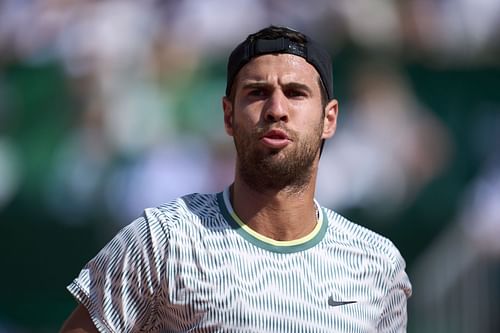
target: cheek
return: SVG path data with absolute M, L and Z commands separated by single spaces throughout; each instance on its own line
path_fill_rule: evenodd
M 246 110 L 234 115 L 233 119 L 233 128 L 237 127 L 242 128 L 246 128 L 250 129 L 255 127 L 258 126 L 259 122 L 259 114 L 252 112 L 247 112 Z
M 324 121 L 322 117 L 305 117 L 301 119 L 300 119 L 298 123 L 299 128 L 306 132 L 310 132 L 314 131 L 314 132 L 320 129 L 322 130 Z

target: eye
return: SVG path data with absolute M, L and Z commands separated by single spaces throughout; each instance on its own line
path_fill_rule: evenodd
M 247 96 L 253 100 L 261 100 L 266 98 L 269 96 L 270 92 L 268 89 L 259 87 L 257 87 L 255 88 L 249 89 L 247 93 Z
M 287 97 L 292 98 L 298 98 L 305 97 L 307 96 L 306 92 L 303 91 L 299 89 L 290 89 L 285 92 Z
M 253 88 L 255 89 L 251 89 L 248 93 L 248 95 L 258 97 L 262 97 L 266 95 L 266 91 L 264 89 L 260 88 Z

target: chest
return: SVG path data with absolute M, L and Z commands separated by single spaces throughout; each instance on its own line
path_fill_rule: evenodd
M 275 253 L 256 248 L 250 244 L 237 244 L 229 244 L 225 247 L 201 246 L 182 248 L 172 252 L 167 269 L 168 293 L 165 297 L 165 311 L 176 313 L 177 332 L 194 328 L 211 328 L 215 331 L 246 331 L 267 332 L 290 331 L 313 332 L 374 332 L 383 304 L 383 298 L 388 284 L 383 267 L 368 255 L 340 248 L 332 249 L 320 247 L 311 250 L 295 253 Z

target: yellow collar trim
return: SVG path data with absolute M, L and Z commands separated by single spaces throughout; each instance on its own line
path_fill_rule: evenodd
M 263 235 L 254 230 L 247 225 L 238 217 L 233 208 L 230 201 L 229 196 L 229 187 L 223 193 L 223 197 L 225 205 L 227 209 L 231 216 L 238 225 L 246 232 L 256 238 L 266 243 L 270 244 L 274 246 L 293 246 L 302 244 L 307 242 L 314 238 L 318 234 L 321 229 L 324 220 L 323 216 L 323 212 L 318 202 L 314 198 L 314 202 L 318 213 L 318 218 L 317 223 L 315 227 L 309 234 L 297 239 L 288 241 L 281 241 L 270 238 Z

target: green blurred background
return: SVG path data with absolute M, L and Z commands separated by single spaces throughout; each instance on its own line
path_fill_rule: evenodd
M 154 206 L 188 192 L 220 192 L 232 179 L 234 154 L 231 139 L 224 134 L 220 101 L 225 87 L 225 61 L 232 47 L 246 35 L 270 24 L 286 25 L 304 31 L 329 47 L 333 57 L 335 94 L 340 103 L 339 131 L 326 147 L 321 166 L 317 196 L 321 203 L 392 239 L 405 257 L 415 292 L 409 303 L 409 332 L 500 332 L 500 251 L 500 4 L 493 1 L 452 0 L 352 1 L 193 1 L 27 1 L 5 0 L 0 3 L 0 254 L 0 332 L 55 332 L 76 304 L 65 288 L 83 266 L 121 228 L 141 214 L 142 208 Z

